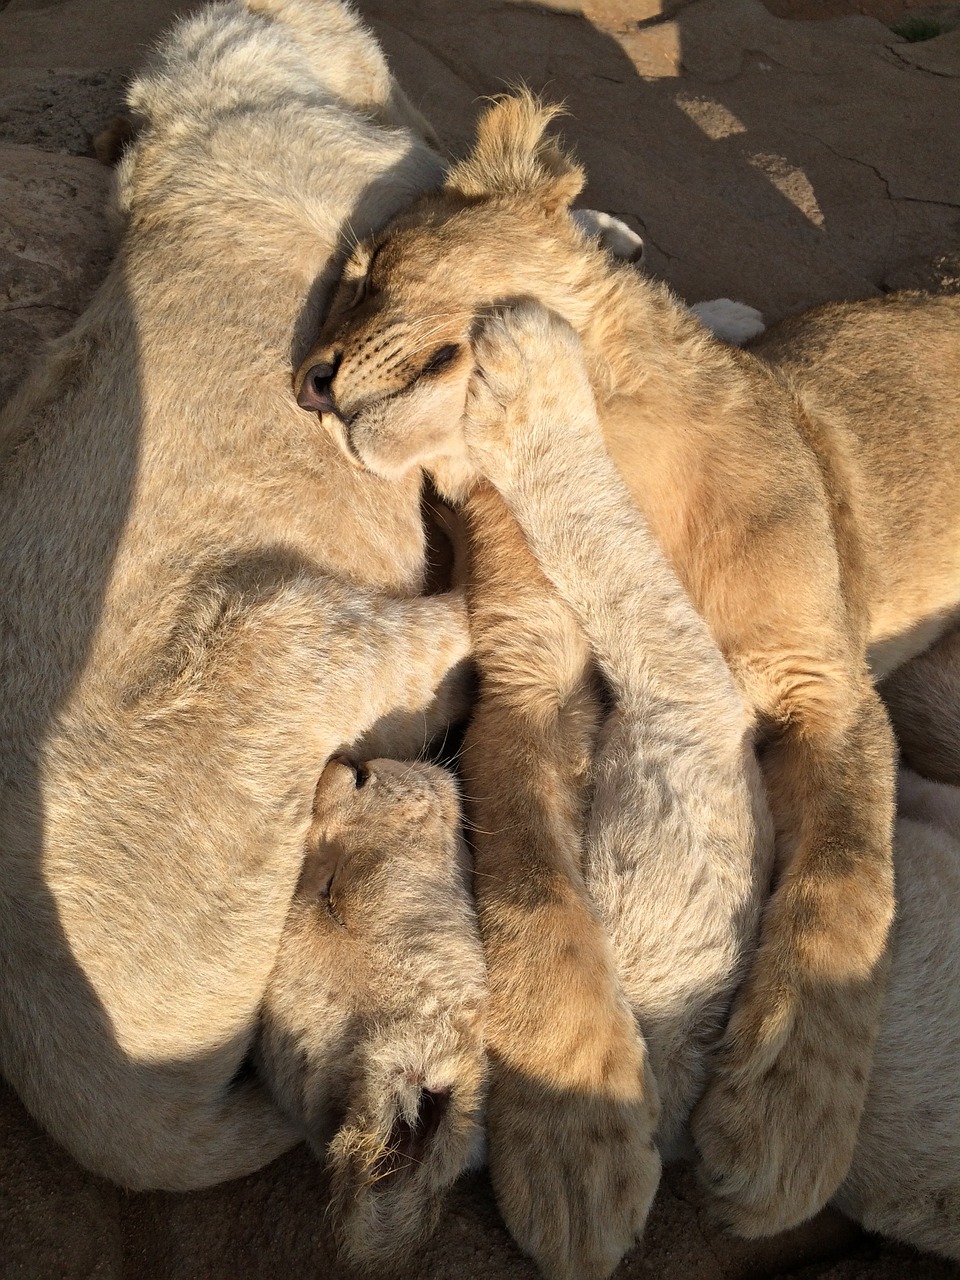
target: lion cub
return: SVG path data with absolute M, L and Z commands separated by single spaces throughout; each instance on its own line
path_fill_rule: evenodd
M 300 882 L 288 915 L 276 963 L 265 993 L 257 1055 L 259 1070 L 284 1111 L 331 1167 L 332 1220 L 346 1255 L 369 1266 L 399 1255 L 432 1227 L 444 1191 L 464 1168 L 476 1148 L 485 1070 L 483 1037 L 486 990 L 484 964 L 468 885 L 456 784 L 448 771 L 427 765 L 376 759 L 363 766 L 336 756 L 321 774 Z
M 502 744 L 511 685 L 543 677 L 540 655 L 561 601 L 578 620 L 616 703 L 596 739 L 581 808 L 579 875 L 610 939 L 621 993 L 645 1041 L 659 1099 L 655 1144 L 664 1161 L 687 1154 L 686 1124 L 713 1066 L 717 1035 L 753 942 L 769 879 L 773 831 L 750 743 L 747 710 L 705 626 L 695 614 L 607 455 L 574 332 L 556 316 L 527 303 L 483 323 L 473 340 L 477 370 L 468 393 L 464 432 L 472 461 L 499 494 L 508 513 L 485 519 L 475 549 L 473 604 L 484 693 L 467 741 L 465 771 L 489 779 Z M 866 1227 L 960 1261 L 960 1092 L 955 1069 L 960 1042 L 960 791 L 900 770 L 895 841 L 897 916 L 891 938 L 891 973 L 852 1165 L 833 1201 Z M 629 1153 L 622 1135 L 605 1142 L 587 1125 L 573 1136 L 558 1122 L 538 1180 L 523 1145 L 526 1106 L 538 1085 L 535 1048 L 505 1090 L 495 1086 L 488 1107 L 493 1179 L 509 1191 L 508 1222 L 542 1199 L 552 1216 L 538 1255 L 551 1275 L 600 1275 L 604 1265 L 584 1247 L 600 1243 L 650 1166 L 644 1148 Z M 517 895 L 517 879 L 481 873 L 503 868 L 497 840 L 481 830 L 474 838 L 478 870 L 476 897 L 488 953 L 519 933 L 528 901 Z M 549 905 L 537 912 L 543 988 L 566 940 L 553 932 Z M 535 550 L 542 574 L 510 577 L 519 534 Z M 489 1043 L 494 1053 L 514 1010 L 499 1007 L 493 968 Z M 526 762 L 541 781 L 557 765 L 556 741 L 543 734 L 544 759 Z M 508 1091 L 517 1110 L 499 1152 L 494 1141 Z M 948 713 L 939 735 L 958 744 L 960 725 Z M 565 1179 L 581 1192 L 578 1199 L 555 1194 Z M 572 1136 L 582 1144 L 579 1159 L 563 1145 Z M 569 371 L 561 387 L 549 374 L 559 366 Z M 508 669 L 497 658 L 512 640 Z
M 513 639 L 511 672 L 541 678 L 535 635 L 544 640 L 560 601 L 580 622 L 617 702 L 594 742 L 583 796 L 578 866 L 562 868 L 556 902 L 534 905 L 545 991 L 571 941 L 558 932 L 553 912 L 568 873 L 580 879 L 609 939 L 624 1009 L 636 1028 L 643 1085 L 643 1124 L 633 1124 L 626 1096 L 615 1142 L 586 1122 L 578 1132 L 557 1123 L 541 1170 L 531 1166 L 524 1126 L 540 1084 L 532 1050 L 521 1063 L 511 1022 L 529 1036 L 537 1024 L 494 985 L 488 1022 L 477 931 L 463 862 L 454 785 L 443 770 L 382 760 L 363 767 L 335 758 L 320 779 L 305 868 L 266 997 L 259 1064 L 288 1112 L 319 1147 L 341 1123 L 328 1149 L 333 1168 L 335 1220 L 351 1253 L 371 1263 L 410 1243 L 435 1216 L 443 1190 L 472 1156 L 483 1094 L 482 1036 L 503 1078 L 487 1104 L 492 1176 L 513 1229 L 524 1215 L 541 1230 L 536 1253 L 551 1275 L 603 1275 L 617 1257 L 615 1222 L 627 1247 L 656 1185 L 659 1162 L 686 1152 L 686 1123 L 711 1069 L 717 1034 L 753 940 L 769 874 L 772 832 L 752 751 L 746 709 L 708 632 L 688 602 L 606 455 L 573 332 L 556 317 L 529 305 L 492 319 L 474 339 L 479 371 L 469 394 L 466 430 L 471 456 L 510 510 L 474 549 L 480 664 L 486 687 L 466 749 L 465 772 L 487 776 L 504 739 L 490 724 L 507 713 L 495 656 Z M 960 1260 L 960 1096 L 953 1068 L 960 1046 L 960 791 L 902 772 L 895 848 L 898 896 L 890 981 L 853 1163 L 834 1201 L 870 1229 Z M 475 897 L 492 957 L 521 933 L 531 898 L 503 868 L 496 832 L 476 831 Z M 543 576 L 509 581 L 512 548 L 519 532 L 537 551 Z M 549 737 L 538 765 L 543 777 L 557 762 Z M 543 376 L 561 362 L 571 373 L 562 388 Z M 570 1059 L 570 1076 L 593 1048 L 588 1042 Z
M 623 1007 L 635 1029 L 642 1092 L 635 1124 L 630 1095 L 621 1096 L 620 1132 L 613 1139 L 589 1122 L 604 1096 L 582 1098 L 579 1132 L 559 1115 L 539 1170 L 529 1158 L 529 1111 L 539 1104 L 536 1011 L 514 1006 L 495 962 L 485 1040 L 502 1080 L 486 1106 L 492 1173 L 508 1223 L 540 1229 L 536 1255 L 551 1275 L 604 1275 L 631 1237 L 656 1186 L 659 1162 L 685 1153 L 687 1120 L 712 1066 L 717 1034 L 753 940 L 768 881 L 773 834 L 753 754 L 746 707 L 703 622 L 697 617 L 606 454 L 573 330 L 540 308 L 524 305 L 486 322 L 473 341 L 478 370 L 468 394 L 465 434 L 473 461 L 504 501 L 474 545 L 474 605 L 484 690 L 465 753 L 465 773 L 489 777 L 496 756 L 507 756 L 496 799 L 473 804 L 495 817 L 511 791 L 508 770 L 517 751 L 541 780 L 557 765 L 557 740 L 524 738 L 523 716 L 508 725 L 522 736 L 507 754 L 501 730 L 510 716 L 508 676 L 535 681 L 550 673 L 537 657 L 562 604 L 581 624 L 617 704 L 591 742 L 573 865 L 563 866 L 557 842 L 553 899 L 508 873 L 499 847 L 507 832 L 474 831 L 476 904 L 493 961 L 534 915 L 545 1007 L 557 973 L 565 974 L 562 895 L 571 876 L 581 883 L 608 939 Z M 266 999 L 260 1063 L 287 1109 L 319 1145 L 333 1115 L 348 1115 L 332 1146 L 336 1216 L 355 1252 L 370 1260 L 381 1256 L 390 1237 L 405 1244 L 435 1212 L 441 1190 L 470 1157 L 482 1092 L 481 1031 L 486 999 L 472 904 L 462 866 L 454 786 L 443 770 L 379 760 L 363 768 L 335 758 L 321 777 L 306 867 Z M 835 1203 L 871 1229 L 960 1260 L 960 1096 L 953 1068 L 960 1044 L 960 791 L 902 772 L 896 837 L 898 904 L 888 991 L 853 1162 Z M 510 577 L 519 535 L 536 549 L 542 574 Z M 582 1041 L 567 1064 L 571 1082 L 591 1051 L 589 1019 L 568 1029 Z M 537 876 L 537 850 L 524 849 L 524 873 Z M 560 364 L 570 372 L 562 387 L 546 375 Z M 499 670 L 496 657 L 512 644 L 509 665 Z M 529 781 L 516 778 L 522 801 L 530 799 Z M 343 1014 L 329 1014 L 333 987 Z
M 425 466 L 447 494 L 469 492 L 477 477 L 465 447 L 463 417 L 478 322 L 499 302 L 533 297 L 565 318 L 579 334 L 608 449 L 726 659 L 751 712 L 777 831 L 777 879 L 754 958 L 737 997 L 719 1061 L 693 1122 L 703 1166 L 724 1217 L 743 1235 L 771 1234 L 812 1214 L 836 1190 L 850 1164 L 883 1000 L 892 910 L 893 738 L 873 681 L 928 645 L 960 616 L 960 299 L 896 296 L 813 312 L 784 331 L 789 360 L 769 335 L 752 355 L 714 342 L 666 289 L 596 253 L 568 216 L 584 176 L 543 133 L 553 111 L 524 95 L 495 103 L 481 122 L 475 150 L 451 171 L 441 192 L 426 196 L 355 253 L 329 325 L 301 369 L 342 448 L 358 467 L 395 479 Z M 522 878 L 525 852 L 558 837 L 557 813 L 576 817 L 583 753 L 571 753 L 569 766 L 511 808 L 510 840 Z M 564 699 L 550 706 L 531 688 L 529 713 L 554 733 L 595 706 L 591 655 L 562 629 L 550 631 L 544 650 Z M 633 1051 L 622 1024 L 614 979 L 589 921 L 583 894 L 573 888 L 576 936 L 593 936 L 588 962 L 600 993 L 593 1022 L 626 1062 Z M 536 1055 L 544 1079 L 567 1077 L 564 1044 L 545 1037 Z M 508 962 L 527 975 L 518 988 L 536 992 L 539 956 L 532 945 L 513 948 Z M 549 1133 L 557 1106 L 544 1108 L 522 1130 Z M 558 364 L 549 375 L 561 390 L 570 370 Z M 529 759 L 516 755 L 512 774 L 522 780 Z

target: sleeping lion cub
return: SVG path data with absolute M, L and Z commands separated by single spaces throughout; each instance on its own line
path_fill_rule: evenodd
M 117 174 L 125 221 L 117 258 L 91 305 L 0 413 L 0 831 L 0 1068 L 38 1121 L 85 1166 L 126 1186 L 185 1190 L 258 1170 L 299 1138 L 259 1083 L 236 1075 L 256 1035 L 261 1000 L 298 880 L 316 781 L 331 753 L 375 738 L 393 754 L 415 752 L 464 705 L 458 672 L 470 641 L 461 597 L 421 597 L 428 566 L 418 476 L 396 486 L 356 472 L 304 417 L 290 394 L 291 353 L 319 322 L 340 269 L 344 228 L 371 230 L 442 174 L 441 160 L 408 128 L 420 119 L 398 89 L 373 38 L 339 0 L 234 0 L 205 8 L 172 29 L 129 91 L 140 129 Z M 236 378 L 211 381 L 210 353 L 228 346 L 245 354 Z
M 474 543 L 474 579 L 483 582 L 485 640 L 496 634 L 494 598 L 517 665 L 536 679 L 536 648 L 559 604 L 579 620 L 617 703 L 588 749 L 579 877 L 608 940 L 626 1015 L 636 1027 L 647 1134 L 626 1124 L 614 1143 L 619 1162 L 611 1196 L 606 1179 L 610 1135 L 591 1126 L 587 1097 L 577 1148 L 557 1129 L 554 1161 L 536 1181 L 527 1176 L 522 1152 L 511 1166 L 506 1145 L 524 1137 L 525 1103 L 536 1090 L 536 1036 L 524 1071 L 509 1083 L 518 1109 L 491 1168 L 508 1221 L 540 1206 L 537 1256 L 549 1273 L 579 1279 L 606 1274 L 619 1257 L 613 1219 L 627 1248 L 656 1187 L 660 1162 L 685 1153 L 687 1120 L 711 1068 L 717 1035 L 753 941 L 768 882 L 773 834 L 751 745 L 748 711 L 706 627 L 686 596 L 607 456 L 574 333 L 557 317 L 528 305 L 491 320 L 474 341 L 480 373 L 469 394 L 466 430 L 472 458 L 502 500 L 498 531 Z M 476 925 L 463 868 L 453 781 L 430 766 L 376 760 L 364 768 L 336 758 L 321 777 L 307 863 L 265 1003 L 261 1064 L 287 1110 L 316 1134 L 330 1099 L 331 987 L 340 971 L 355 973 L 360 1005 L 351 1037 L 359 1047 L 337 1057 L 363 1086 L 330 1150 L 338 1209 L 352 1253 L 371 1260 L 398 1227 L 406 1237 L 437 1209 L 441 1192 L 472 1155 L 482 1093 L 482 1030 L 495 1068 L 508 1022 L 534 1029 L 531 1013 L 511 1007 L 491 974 L 490 1008 L 485 1007 Z M 835 1202 L 867 1227 L 960 1260 L 960 1098 L 955 1069 L 960 1040 L 960 790 L 901 773 L 896 837 L 897 903 L 891 974 L 855 1156 Z M 520 881 L 491 874 L 496 850 L 478 844 L 474 899 L 491 955 L 509 946 L 523 911 L 533 909 L 539 926 L 541 976 L 544 981 L 571 942 L 551 927 L 563 907 L 567 868 L 558 868 L 552 899 L 535 903 Z M 508 574 L 514 529 L 535 548 L 545 576 L 514 583 Z M 484 680 L 506 693 L 489 646 L 478 655 Z M 492 1144 L 504 1107 L 494 1096 L 486 1114 Z M 467 751 L 467 775 L 489 739 L 480 732 Z M 582 1198 L 563 1197 L 564 1181 L 581 1180 Z M 568 1062 L 571 1080 L 590 1050 L 584 1046 Z M 546 375 L 561 362 L 570 372 L 562 386 Z M 529 757 L 531 772 L 551 764 Z
M 331 1222 L 344 1252 L 352 1261 L 383 1267 L 432 1227 L 444 1193 L 476 1151 L 485 1072 L 483 1035 L 486 998 L 484 965 L 468 883 L 456 783 L 448 771 L 427 765 L 376 759 L 362 766 L 340 755 L 327 763 L 317 789 L 303 870 L 264 999 L 256 1062 L 279 1104 L 330 1167 Z
M 495 103 L 482 120 L 475 149 L 433 193 L 355 252 L 329 324 L 298 374 L 299 396 L 320 410 L 347 455 L 362 469 L 397 479 L 427 467 L 447 494 L 467 493 L 476 478 L 464 441 L 463 415 L 478 323 L 497 303 L 532 297 L 561 315 L 579 335 L 607 444 L 638 504 L 720 647 L 749 706 L 777 831 L 777 880 L 710 1084 L 693 1120 L 707 1180 L 732 1226 L 748 1236 L 777 1231 L 813 1213 L 836 1190 L 850 1164 L 884 995 L 893 894 L 892 849 L 894 750 L 888 719 L 872 683 L 950 628 L 960 609 L 960 302 L 907 295 L 824 309 L 796 319 L 749 354 L 714 342 L 664 288 L 594 252 L 568 216 L 584 176 L 543 133 L 554 112 L 523 95 Z M 480 819 L 481 828 L 500 832 L 501 865 L 523 879 L 530 924 L 505 959 L 509 988 L 545 1011 L 531 1029 L 518 1014 L 515 1050 L 548 1081 L 568 1079 L 568 1040 L 545 1033 L 576 1014 L 576 958 L 554 972 L 540 965 L 532 911 L 552 886 L 544 846 L 555 839 L 575 847 L 582 754 L 565 746 L 572 717 L 589 720 L 595 699 L 592 656 L 577 626 L 559 614 L 546 619 L 539 683 L 526 683 L 501 725 L 525 723 L 525 737 L 501 738 L 477 794 L 499 797 L 496 822 Z M 612 1065 L 638 1062 L 602 937 L 574 877 L 569 922 L 591 976 L 592 1033 L 606 1048 L 579 1089 L 603 1097 Z M 544 1087 L 515 1140 L 546 1151 L 558 1122 L 573 1125 L 579 1097 Z M 520 788 L 530 744 L 554 760 L 549 786 Z M 557 364 L 549 376 L 561 391 L 572 371 Z M 607 1131 L 612 1144 L 621 1120 L 612 1100 Z M 482 542 L 486 516 L 474 501 L 475 529 Z M 560 700 L 542 699 L 543 686 L 562 691 Z M 494 1060 L 493 1100 L 503 1080 Z M 498 661 L 508 680 L 509 650 Z

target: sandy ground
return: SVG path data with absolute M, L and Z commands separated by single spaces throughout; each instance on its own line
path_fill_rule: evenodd
M 585 202 L 618 213 L 645 233 L 650 267 L 690 300 L 721 294 L 740 298 L 776 317 L 823 299 L 865 296 L 907 284 L 960 286 L 960 28 L 923 43 L 906 43 L 882 23 L 932 7 L 903 0 L 719 0 L 549 0 L 537 6 L 502 0 L 360 0 L 409 91 L 454 152 L 466 146 L 480 98 L 520 79 L 568 105 L 564 131 L 591 173 Z M 91 138 L 121 106 L 124 79 L 155 35 L 189 0 L 0 0 L 0 399 L 16 384 L 40 341 L 70 326 L 103 273 L 112 245 L 102 212 L 110 177 L 92 156 Z M 192 1196 L 126 1194 L 87 1175 L 40 1132 L 0 1081 L 0 1279 L 5 1280 L 262 1280 L 341 1277 L 323 1230 L 324 1186 L 319 1167 L 300 1149 L 253 1178 Z M 960 1268 L 869 1238 L 832 1213 L 776 1241 L 747 1245 L 709 1228 L 690 1175 L 678 1169 L 667 1176 L 644 1243 L 617 1272 L 623 1280 L 765 1280 L 788 1276 L 857 1280 L 947 1280 Z M 500 1226 L 486 1182 L 476 1177 L 457 1190 L 434 1244 L 409 1269 L 424 1280 L 534 1277 Z

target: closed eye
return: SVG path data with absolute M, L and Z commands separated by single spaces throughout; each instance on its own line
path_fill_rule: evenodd
M 367 264 L 366 273 L 366 277 L 369 281 L 372 275 L 373 269 L 378 257 L 389 242 L 389 239 L 385 239 L 375 246 L 371 252 Z
M 429 358 L 422 368 L 421 374 L 429 376 L 440 372 L 454 362 L 460 352 L 460 345 L 451 343 L 439 347 Z
M 334 891 L 334 883 L 336 871 L 330 877 L 321 893 L 320 897 L 326 908 L 328 914 L 340 928 L 345 928 L 345 924 L 338 907 L 338 903 Z
M 373 289 L 372 272 L 375 260 L 387 242 L 385 240 L 375 248 L 364 266 L 355 261 L 351 271 L 358 270 L 363 271 L 355 280 L 353 296 L 349 306 L 353 308 L 359 306 Z

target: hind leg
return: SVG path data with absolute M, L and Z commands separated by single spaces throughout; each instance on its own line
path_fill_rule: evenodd
M 891 720 L 903 762 L 920 774 L 934 781 L 960 785 L 960 628 L 949 632 L 929 649 L 912 659 L 887 677 L 878 688 Z

